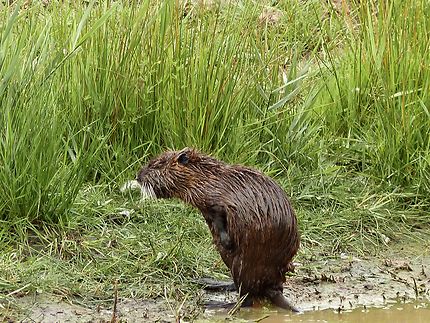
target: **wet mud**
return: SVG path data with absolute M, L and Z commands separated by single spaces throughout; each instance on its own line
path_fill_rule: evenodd
M 236 321 L 273 322 L 277 321 L 296 322 L 311 320 L 325 320 L 332 321 L 340 318 L 343 323 L 352 314 L 356 322 L 358 317 L 369 317 L 383 311 L 384 315 L 392 311 L 419 315 L 413 321 L 430 321 L 430 311 L 428 307 L 430 296 L 430 252 L 426 250 L 412 251 L 398 257 L 398 250 L 384 256 L 374 257 L 360 257 L 343 254 L 325 259 L 323 254 L 307 258 L 302 257 L 302 261 L 296 264 L 295 272 L 286 281 L 284 293 L 290 301 L 302 310 L 302 314 L 295 315 L 272 307 L 266 303 L 258 304 L 252 308 L 242 309 L 233 315 L 225 308 L 204 307 L 204 304 L 210 304 L 237 301 L 237 292 L 202 292 L 192 301 L 186 299 L 182 302 L 174 302 L 164 299 L 147 300 L 135 299 L 124 299 L 119 295 L 115 311 L 113 306 L 80 304 L 72 299 L 65 301 L 54 296 L 28 295 L 14 299 L 13 310 L 7 311 L 9 307 L 3 304 L 3 320 L 30 322 L 108 322 L 113 320 L 124 322 L 186 322 Z M 393 319 L 389 318 L 385 321 L 392 323 Z

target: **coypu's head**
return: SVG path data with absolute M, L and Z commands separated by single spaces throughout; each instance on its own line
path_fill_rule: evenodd
M 177 151 L 168 151 L 151 160 L 148 164 L 141 169 L 137 175 L 136 179 L 141 186 L 144 194 L 157 198 L 179 198 L 185 201 L 191 202 L 193 194 L 198 194 L 194 191 L 202 186 L 198 184 L 207 179 L 206 169 L 210 169 L 214 165 L 218 165 L 221 163 L 208 156 L 202 154 L 191 148 L 184 148 L 183 150 Z

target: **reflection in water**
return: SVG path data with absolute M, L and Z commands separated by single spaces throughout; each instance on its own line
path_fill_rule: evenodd
M 357 309 L 346 311 L 339 313 L 334 310 L 310 311 L 298 314 L 287 313 L 270 309 L 243 309 L 233 317 L 229 317 L 227 321 L 234 322 L 259 322 L 263 323 L 302 322 L 377 322 L 385 323 L 408 322 L 430 322 L 430 307 L 428 303 L 391 303 L 382 308 Z M 228 316 L 225 311 L 221 312 L 217 311 L 215 312 L 211 311 L 206 314 L 204 319 L 199 322 L 218 322 L 225 321 Z

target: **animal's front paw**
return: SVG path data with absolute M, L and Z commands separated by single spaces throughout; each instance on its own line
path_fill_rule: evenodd
M 228 250 L 232 250 L 234 246 L 233 242 L 229 235 L 228 236 L 227 232 L 224 231 L 220 233 L 220 242 L 223 247 Z

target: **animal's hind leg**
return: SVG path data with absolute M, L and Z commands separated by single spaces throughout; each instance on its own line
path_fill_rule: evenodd
M 266 291 L 266 295 L 270 300 L 273 304 L 281 308 L 295 312 L 300 312 L 300 310 L 290 303 L 284 295 L 283 296 L 282 290 L 273 289 L 269 289 Z

